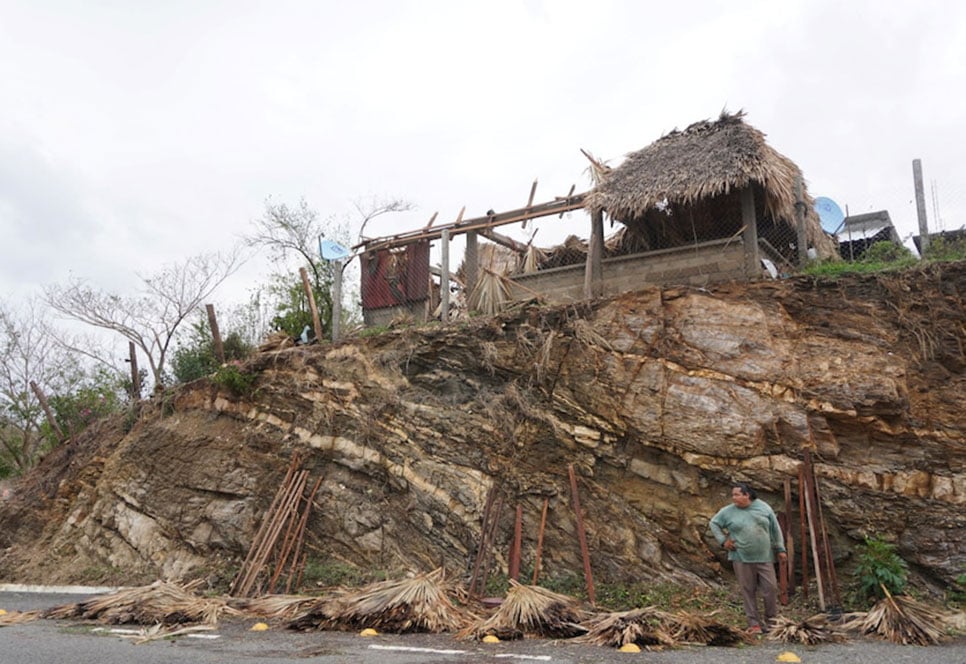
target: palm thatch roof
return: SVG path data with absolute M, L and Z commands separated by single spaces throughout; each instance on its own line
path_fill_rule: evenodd
M 794 227 L 796 208 L 795 180 L 803 175 L 795 163 L 769 146 L 763 133 L 745 122 L 743 110 L 733 114 L 723 112 L 716 121 L 707 120 L 694 123 L 682 131 L 675 130 L 641 150 L 628 154 L 624 162 L 606 174 L 601 183 L 585 197 L 585 208 L 592 213 L 607 212 L 613 219 L 624 222 L 643 217 L 648 210 L 665 205 L 688 205 L 738 191 L 750 185 L 757 185 L 763 193 L 765 213 L 775 221 L 785 221 Z M 806 215 L 810 243 L 818 247 L 826 244 L 812 200 L 805 191 Z

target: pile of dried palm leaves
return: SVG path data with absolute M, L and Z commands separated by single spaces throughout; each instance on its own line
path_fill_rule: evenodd
M 509 591 L 499 608 L 488 618 L 463 630 L 458 636 L 462 638 L 482 638 L 489 634 L 505 640 L 534 636 L 557 638 L 570 638 L 588 631 L 580 625 L 583 614 L 576 599 L 533 585 L 524 585 L 511 579 Z
M 265 595 L 260 597 L 250 598 L 229 598 L 228 602 L 231 607 L 246 616 L 263 618 L 271 620 L 290 621 L 304 615 L 320 603 L 320 598 L 301 595 Z
M 0 626 L 7 626 L 32 622 L 40 618 L 42 612 L 37 610 L 31 611 L 14 611 L 0 615 Z
M 821 643 L 842 642 L 846 640 L 844 635 L 839 632 L 834 626 L 830 625 L 826 614 L 818 614 L 801 621 L 796 621 L 780 616 L 775 619 L 773 626 L 768 636 L 769 640 L 806 645 L 815 645 Z
M 203 581 L 198 580 L 184 585 L 165 581 L 158 581 L 148 586 L 120 590 L 114 593 L 99 596 L 77 603 L 58 606 L 43 612 L 41 617 L 58 619 L 77 618 L 111 624 L 169 625 L 191 623 L 215 625 L 221 615 L 238 615 L 237 611 L 229 607 L 225 599 L 200 597 L 194 592 Z
M 617 648 L 631 643 L 644 648 L 664 647 L 677 645 L 677 641 L 672 637 L 668 629 L 669 614 L 652 607 L 644 607 L 621 612 L 601 613 L 582 623 L 588 630 L 587 634 L 576 639 L 576 641 Z
M 726 647 L 748 643 L 748 637 L 742 630 L 714 619 L 712 614 L 705 615 L 682 611 L 669 613 L 650 606 L 621 612 L 599 614 L 582 624 L 590 630 L 585 636 L 579 637 L 577 641 L 618 648 L 631 643 L 643 648 L 656 649 L 686 645 L 704 645 Z
M 894 643 L 905 645 L 935 645 L 941 642 L 945 634 L 944 629 L 945 621 L 942 613 L 925 605 L 906 595 L 892 595 L 887 593 L 885 598 L 877 602 L 869 612 L 860 615 L 843 625 L 843 629 L 855 630 L 865 634 L 874 634 L 881 636 Z
M 680 611 L 666 616 L 664 623 L 665 629 L 678 644 L 701 645 L 727 647 L 740 645 L 748 642 L 748 635 L 742 630 L 719 621 L 713 618 L 715 612 L 705 615 L 688 612 Z
M 450 598 L 453 589 L 441 569 L 402 580 L 375 583 L 355 591 L 345 591 L 331 598 L 316 601 L 304 614 L 291 621 L 288 626 L 293 629 L 334 629 L 351 630 L 371 628 L 381 632 L 396 633 L 425 632 L 435 633 L 458 630 L 467 620 Z

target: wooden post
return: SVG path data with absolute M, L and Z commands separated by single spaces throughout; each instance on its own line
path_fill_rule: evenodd
M 787 552 L 787 560 L 785 566 L 787 570 L 788 579 L 789 593 L 794 593 L 795 584 L 794 567 L 794 548 L 789 546 L 793 539 L 791 534 L 792 522 L 791 516 L 792 512 L 791 487 L 791 478 L 785 478 L 784 483 L 784 510 L 786 515 L 787 525 L 787 530 L 785 534 L 785 544 Z
M 585 275 L 584 296 L 589 299 L 599 297 L 603 292 L 603 278 L 602 265 L 604 240 L 603 235 L 603 211 L 596 211 L 592 214 L 591 227 L 591 234 L 586 264 Z
M 304 291 L 308 300 L 313 322 L 315 334 L 317 342 L 321 343 L 322 339 L 322 327 L 312 288 L 308 278 L 307 268 L 301 267 L 300 272 L 303 285 Z
M 522 537 L 522 505 L 518 504 L 516 507 L 516 512 L 514 528 L 514 536 L 510 554 L 509 567 L 509 578 L 518 581 L 519 577 L 521 561 Z
M 758 249 L 757 222 L 756 218 L 753 186 L 749 184 L 741 193 L 742 222 L 743 226 L 742 236 L 746 260 L 746 274 L 749 279 L 758 279 L 761 273 Z
M 921 159 L 913 159 L 913 168 L 915 192 L 920 239 L 921 254 L 925 255 L 928 250 L 930 241 L 929 235 L 923 183 Z
M 588 599 L 591 605 L 595 605 L 595 592 L 583 519 L 578 496 L 578 491 L 576 477 L 573 464 L 568 464 L 568 469 L 571 487 L 576 518 L 577 531 L 583 563 L 584 572 L 588 595 Z
M 538 536 L 535 558 L 532 585 L 536 585 L 538 581 L 541 562 L 545 529 L 549 504 L 549 497 L 545 497 Z
M 800 268 L 805 267 L 808 261 L 808 241 L 805 221 L 806 205 L 804 201 L 802 180 L 800 175 L 795 177 L 795 192 L 796 200 L 795 204 L 796 214 L 796 228 L 798 259 L 798 264 Z
M 338 341 L 341 335 L 343 275 L 344 265 L 342 260 L 332 261 L 333 278 L 332 289 L 332 320 L 331 324 L 332 342 Z
M 450 233 L 449 229 L 444 229 L 441 234 L 441 265 L 440 288 L 440 318 L 443 323 L 448 323 L 449 307 L 449 255 Z
M 466 245 L 464 257 L 465 275 L 465 289 L 464 293 L 467 300 L 474 289 L 477 283 L 479 272 L 478 233 L 475 231 L 466 232 Z
M 141 396 L 141 389 L 139 369 L 138 370 L 136 355 L 136 348 L 134 342 L 129 342 L 129 361 L 131 368 L 132 393 L 131 395 L 133 401 L 138 401 Z
M 820 561 L 816 530 L 817 524 L 815 508 L 813 503 L 812 480 L 812 471 L 809 451 L 805 449 L 804 485 L 805 501 L 809 527 L 809 533 L 814 569 L 816 573 L 817 590 L 820 610 L 824 612 L 826 608 L 824 588 L 824 581 Z
M 801 573 L 803 598 L 808 599 L 808 587 L 809 583 L 808 572 L 808 564 L 807 526 L 805 500 L 805 491 L 804 472 L 803 465 L 800 465 L 798 475 L 799 497 L 800 535 L 801 559 Z
M 213 304 L 206 304 L 206 309 L 214 346 L 216 357 L 221 365 L 226 362 L 224 348 L 217 321 Z
M 65 439 L 63 432 L 59 426 L 49 405 L 47 398 L 35 381 L 30 381 L 30 386 L 35 395 L 40 403 L 48 422 L 60 441 Z

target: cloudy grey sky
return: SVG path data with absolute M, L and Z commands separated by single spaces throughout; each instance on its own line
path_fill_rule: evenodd
M 966 3 L 957 1 L 837 0 L 650 1 L 490 0 L 359 0 L 353 3 L 322 0 L 151 0 L 0 0 L 0 296 L 25 295 L 73 273 L 105 288 L 123 290 L 133 277 L 192 254 L 226 248 L 262 213 L 265 199 L 294 203 L 303 197 L 324 216 L 349 214 L 352 201 L 375 195 L 407 198 L 417 209 L 371 223 L 367 236 L 420 228 L 438 210 L 441 222 L 453 220 L 465 204 L 468 217 L 524 205 L 533 178 L 539 178 L 538 201 L 588 186 L 581 147 L 613 164 L 675 128 L 742 108 L 774 147 L 802 166 L 811 194 L 829 196 L 854 213 L 888 208 L 903 237 L 916 230 L 911 161 L 923 159 L 930 217 L 938 209 L 946 229 L 966 224 Z M 587 237 L 586 218 L 571 214 L 560 229 Z

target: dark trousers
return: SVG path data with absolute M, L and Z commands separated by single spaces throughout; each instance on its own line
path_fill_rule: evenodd
M 777 582 L 773 563 L 744 563 L 733 560 L 733 566 L 741 591 L 745 613 L 747 617 L 749 626 L 758 625 L 767 630 L 778 615 Z M 762 623 L 758 609 L 756 595 L 760 592 L 763 597 L 766 623 Z

